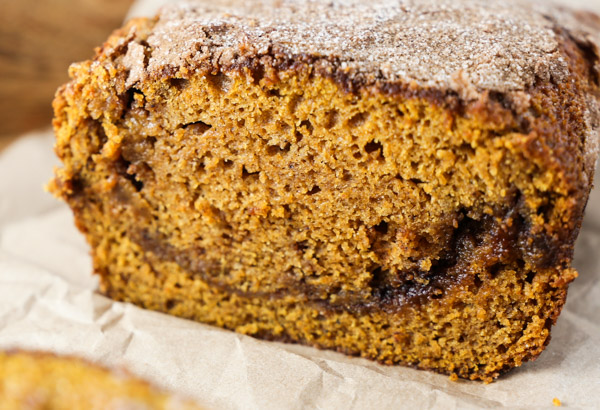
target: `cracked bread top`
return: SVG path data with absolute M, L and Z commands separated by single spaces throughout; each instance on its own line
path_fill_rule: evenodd
M 162 10 L 147 42 L 152 51 L 144 66 L 143 54 L 134 46 L 130 48 L 127 61 L 131 68 L 130 84 L 142 78 L 144 74 L 160 71 L 166 67 L 199 66 L 225 67 L 244 64 L 249 59 L 276 54 L 289 59 L 305 56 L 324 60 L 322 69 L 338 71 L 366 83 L 378 81 L 414 83 L 421 87 L 449 90 L 471 100 L 483 91 L 508 92 L 526 90 L 536 79 L 562 81 L 568 75 L 568 67 L 560 50 L 557 30 L 567 30 L 576 41 L 588 44 L 596 51 L 592 25 L 595 17 L 582 18 L 573 12 L 546 4 L 536 4 L 522 0 L 489 1 L 483 0 L 337 0 L 330 1 L 302 0 L 229 0 L 219 1 L 195 0 L 172 5 Z

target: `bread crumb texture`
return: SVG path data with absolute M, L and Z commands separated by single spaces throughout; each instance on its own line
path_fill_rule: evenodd
M 387 364 L 402 364 L 489 382 L 505 371 L 539 355 L 549 341 L 550 330 L 564 304 L 568 283 L 578 275 L 571 265 L 574 242 L 580 225 L 593 174 L 590 148 L 597 137 L 595 51 L 557 24 L 546 34 L 563 71 L 522 81 L 520 91 L 497 92 L 477 86 L 474 93 L 457 92 L 437 81 L 435 88 L 396 77 L 375 77 L 345 68 L 335 56 L 302 48 L 281 55 L 276 32 L 269 32 L 272 47 L 259 51 L 253 36 L 247 37 L 245 59 L 223 57 L 225 36 L 250 22 L 241 16 L 237 24 L 230 11 L 231 24 L 216 27 L 183 16 L 184 28 L 175 28 L 177 11 L 166 12 L 157 18 L 135 20 L 114 34 L 92 60 L 71 66 L 72 81 L 58 91 L 55 102 L 56 151 L 63 163 L 51 186 L 73 208 L 76 223 L 92 247 L 95 272 L 101 276 L 101 291 L 112 298 L 267 339 L 294 342 L 366 357 Z M 164 43 L 154 41 L 167 27 L 177 34 L 189 30 L 205 34 L 194 58 L 179 60 L 183 52 L 164 57 Z

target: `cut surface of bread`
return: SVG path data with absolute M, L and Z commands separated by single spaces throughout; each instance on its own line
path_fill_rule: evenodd
M 76 223 L 91 245 L 95 272 L 101 276 L 101 290 L 109 297 L 262 338 L 301 343 L 366 357 L 388 364 L 404 364 L 486 381 L 541 354 L 564 303 L 568 284 L 578 275 L 571 266 L 573 247 L 583 216 L 597 154 L 598 79 L 596 45 L 584 29 L 595 22 L 594 16 L 576 16 L 568 11 L 544 10 L 525 2 L 429 1 L 417 3 L 379 0 L 368 6 L 348 0 L 325 4 L 301 1 L 229 3 L 216 7 L 199 2 L 167 8 L 154 19 L 134 20 L 110 38 L 92 60 L 71 67 L 72 81 L 59 89 L 54 104 L 58 155 L 64 163 L 51 186 L 73 208 Z M 494 38 L 502 49 L 489 51 Z M 513 20 L 521 30 L 512 34 Z

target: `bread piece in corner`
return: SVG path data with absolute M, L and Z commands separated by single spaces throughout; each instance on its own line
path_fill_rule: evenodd
M 143 409 L 199 410 L 198 406 L 188 401 L 160 391 L 146 382 L 136 378 L 123 371 L 112 371 L 75 357 L 61 356 L 45 352 L 18 351 L 0 352 L 0 401 L 3 410 L 44 409 Z

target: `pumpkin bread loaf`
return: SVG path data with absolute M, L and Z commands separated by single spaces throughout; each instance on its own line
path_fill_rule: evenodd
M 301 343 L 374 359 L 385 364 L 403 364 L 486 381 L 541 354 L 566 298 L 568 284 L 578 275 L 571 265 L 574 246 L 591 186 L 598 145 L 599 63 L 594 37 L 597 17 L 524 1 L 444 0 L 336 0 L 324 2 L 304 0 L 196 1 L 166 7 L 155 18 L 134 20 L 113 34 L 91 60 L 71 66 L 72 81 L 60 88 L 54 101 L 57 154 L 64 163 L 50 186 L 72 207 L 77 225 L 91 245 L 95 272 L 101 277 L 101 291 L 112 298 L 262 338 Z
M 57 356 L 49 353 L 20 351 L 0 352 L 0 407 L 4 410 L 31 410 L 122 409 L 191 410 L 200 408 L 192 403 L 159 391 L 143 381 L 135 378 L 123 371 L 111 371 L 77 358 Z

